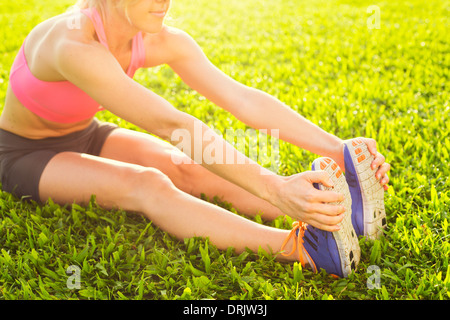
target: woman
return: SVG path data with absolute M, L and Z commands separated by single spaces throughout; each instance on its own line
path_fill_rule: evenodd
M 331 233 L 338 239 L 342 229 L 353 230 L 350 220 L 343 218 L 350 216 L 352 208 L 344 201 L 345 193 L 338 190 L 318 190 L 313 185 L 330 188 L 333 181 L 329 172 L 321 170 L 301 173 L 290 177 L 277 176 L 241 154 L 199 120 L 176 109 L 164 99 L 131 79 L 137 69 L 167 64 L 192 88 L 254 128 L 279 129 L 280 138 L 318 154 L 332 158 L 342 169 L 346 164 L 343 141 L 307 121 L 273 97 L 232 80 L 210 63 L 194 40 L 183 31 L 166 26 L 164 21 L 171 4 L 171 0 L 81 0 L 77 5 L 81 9 L 52 18 L 40 24 L 28 35 L 12 67 L 4 109 L 0 119 L 0 159 L 3 190 L 41 202 L 50 199 L 60 204 L 87 203 L 94 194 L 99 205 L 108 208 L 118 208 L 142 214 L 164 230 L 181 239 L 194 236 L 208 237 L 219 249 L 233 247 L 239 252 L 247 248 L 255 251 L 261 248 L 278 253 L 281 247 L 292 254 L 276 255 L 280 260 L 299 261 L 315 269 L 324 268 L 329 272 L 345 276 L 346 272 L 326 265 L 336 253 L 329 247 L 319 250 L 326 258 L 313 258 L 303 244 L 305 232 Z M 192 147 L 200 140 L 203 152 L 212 142 L 226 154 L 233 155 L 234 163 L 203 161 L 199 165 L 171 145 L 146 134 L 128 130 L 96 120 L 94 115 L 104 108 L 123 119 L 174 144 L 173 134 L 177 129 L 190 132 Z M 285 214 L 301 222 L 291 232 L 262 226 L 197 198 L 202 192 L 211 197 L 217 195 L 251 217 L 260 212 L 269 220 Z M 370 163 L 376 171 L 377 185 L 387 187 L 389 167 L 371 139 L 363 139 L 373 157 Z M 345 241 L 337 239 L 337 245 L 349 245 Z M 339 251 L 338 259 L 346 259 Z

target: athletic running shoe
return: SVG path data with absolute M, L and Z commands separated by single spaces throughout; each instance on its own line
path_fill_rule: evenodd
M 320 190 L 333 190 L 343 194 L 345 198 L 342 202 L 335 203 L 346 207 L 345 218 L 340 222 L 341 229 L 338 231 L 330 232 L 319 229 L 301 222 L 295 222 L 292 230 L 282 247 L 294 236 L 294 248 L 292 252 L 284 255 L 291 255 L 298 247 L 301 265 L 305 266 L 306 262 L 310 265 L 315 272 L 323 269 L 329 274 L 340 277 L 347 277 L 352 271 L 356 269 L 360 259 L 360 249 L 358 239 L 352 225 L 351 216 L 351 196 L 344 176 L 338 165 L 331 158 L 319 158 L 314 161 L 312 165 L 312 170 L 324 170 L 329 174 L 334 186 L 330 188 L 318 183 L 314 186 Z
M 378 239 L 386 225 L 386 218 L 384 202 L 384 189 L 375 176 L 376 170 L 371 169 L 371 163 L 373 162 L 374 156 L 370 154 L 366 144 L 360 139 L 354 139 L 344 143 L 345 177 L 350 190 L 352 201 L 352 216 L 353 226 L 358 236 L 366 236 L 370 239 Z

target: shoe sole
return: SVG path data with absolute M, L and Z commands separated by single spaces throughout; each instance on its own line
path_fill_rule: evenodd
M 322 184 L 315 184 L 315 187 L 320 190 L 331 190 L 344 195 L 344 201 L 332 203 L 331 204 L 345 205 L 346 211 L 344 219 L 337 225 L 341 226 L 339 231 L 331 232 L 337 245 L 344 277 L 347 277 L 354 269 L 355 271 L 360 260 L 360 248 L 358 238 L 353 226 L 351 216 L 352 212 L 351 208 L 352 202 L 350 191 L 342 171 L 338 165 L 331 158 L 317 158 L 312 165 L 313 170 L 322 170 L 328 173 L 329 176 L 333 183 L 333 187 L 327 187 Z
M 366 144 L 361 139 L 355 139 L 345 143 L 345 145 L 352 161 L 350 168 L 356 173 L 359 185 L 359 191 L 361 195 L 363 207 L 363 227 L 364 225 L 363 235 L 373 240 L 377 239 L 383 234 L 383 230 L 386 226 L 386 216 L 384 202 L 384 189 L 375 176 L 376 170 L 371 169 L 371 164 L 374 160 L 374 156 L 369 151 Z

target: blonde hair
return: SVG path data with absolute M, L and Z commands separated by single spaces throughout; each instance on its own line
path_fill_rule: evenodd
M 81 9 L 91 8 L 95 7 L 95 8 L 99 9 L 104 6 L 104 1 L 100 0 L 78 0 L 75 6 Z
M 124 8 L 125 15 L 130 24 L 132 23 L 128 14 L 128 6 L 141 0 L 77 0 L 76 4 L 73 6 L 80 9 L 95 8 L 97 9 L 103 18 L 105 18 L 105 9 L 107 4 L 110 5 Z M 171 16 L 167 15 L 166 17 L 166 21 L 170 21 L 173 20 Z
M 105 12 L 105 8 L 107 3 L 111 4 L 114 2 L 116 2 L 115 6 L 122 7 L 125 9 L 125 14 L 129 22 L 131 23 L 130 19 L 128 15 L 128 6 L 133 3 L 139 1 L 137 0 L 77 0 L 77 2 L 75 6 L 81 9 L 91 8 L 95 8 L 99 11 L 102 16 L 104 16 Z
M 82 9 L 94 7 L 98 9 L 100 9 L 104 8 L 106 2 L 113 2 L 114 0 L 78 0 L 76 4 L 76 6 Z M 126 7 L 130 4 L 137 1 L 138 0 L 115 0 L 115 2 L 117 2 L 117 5 Z

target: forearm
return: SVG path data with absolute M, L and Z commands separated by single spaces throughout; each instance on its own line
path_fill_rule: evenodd
M 279 176 L 250 159 L 240 152 L 204 123 L 192 116 L 186 115 L 181 125 L 173 131 L 169 140 L 173 144 L 192 159 L 217 175 L 239 186 L 260 198 L 267 200 L 281 178 Z
M 239 120 L 256 129 L 268 129 L 268 131 L 278 129 L 280 139 L 319 155 L 331 157 L 337 161 L 340 166 L 343 162 L 342 155 L 342 140 L 332 134 L 328 133 L 299 114 L 284 104 L 274 97 L 257 89 L 247 90 L 245 99 L 246 103 L 239 113 L 235 115 Z

